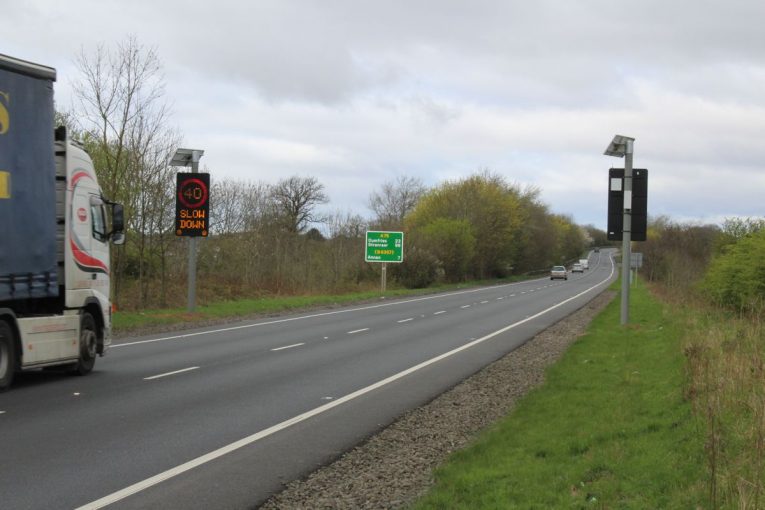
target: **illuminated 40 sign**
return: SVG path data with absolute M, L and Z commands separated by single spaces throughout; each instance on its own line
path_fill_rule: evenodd
M 210 178 L 209 173 L 177 173 L 176 200 L 176 236 L 201 236 L 206 237 L 208 233 L 209 217 L 209 186 Z

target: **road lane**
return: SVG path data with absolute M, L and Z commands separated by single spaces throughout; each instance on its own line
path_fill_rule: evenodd
M 594 256 L 590 271 L 569 281 L 552 283 L 545 279 L 265 321 L 192 334 L 145 338 L 116 347 L 98 366 L 98 371 L 87 378 L 63 378 L 51 374 L 23 376 L 22 386 L 0 398 L 0 426 L 13 431 L 0 437 L 0 449 L 14 459 L 23 459 L 13 470 L 3 467 L 0 496 L 21 506 L 44 507 L 56 502 L 72 508 L 123 489 L 320 407 L 330 398 L 337 403 L 326 416 L 310 418 L 300 425 L 306 436 L 297 438 L 280 430 L 261 445 L 250 447 L 120 501 L 115 507 L 136 507 L 166 498 L 195 505 L 206 500 L 192 495 L 221 486 L 232 507 L 261 500 L 288 478 L 298 477 L 394 418 L 409 405 L 424 402 L 528 338 L 534 332 L 570 313 L 596 294 L 592 291 L 537 317 L 533 316 L 612 276 L 612 263 L 604 256 L 599 264 Z M 349 403 L 344 397 L 531 316 L 531 320 L 496 336 L 503 337 L 454 355 L 457 360 L 441 361 L 403 379 L 420 381 L 420 389 L 397 379 L 385 387 L 376 387 Z M 199 367 L 183 375 L 148 381 L 144 378 L 176 371 L 181 367 Z M 31 475 L 50 491 L 18 490 Z M 207 469 L 226 471 L 228 484 L 204 474 Z M 45 462 L 28 458 L 36 446 L 47 452 Z M 406 394 L 393 397 L 404 385 Z

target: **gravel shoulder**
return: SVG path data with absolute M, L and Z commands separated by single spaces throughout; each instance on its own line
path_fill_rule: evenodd
M 426 405 L 405 414 L 392 424 L 332 463 L 314 472 L 305 479 L 289 483 L 284 490 L 267 501 L 260 509 L 384 509 L 406 507 L 415 501 L 433 485 L 432 471 L 453 452 L 465 447 L 475 439 L 482 430 L 507 414 L 521 397 L 543 382 L 546 368 L 557 361 L 570 344 L 585 332 L 590 322 L 617 294 L 613 291 L 605 291 L 577 311 L 539 334 L 519 348 L 483 369 Z

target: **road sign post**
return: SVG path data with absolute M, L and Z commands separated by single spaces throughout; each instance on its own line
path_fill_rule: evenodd
M 365 262 L 382 262 L 381 281 L 381 292 L 385 292 L 387 285 L 387 263 L 401 263 L 403 260 L 403 240 L 404 236 L 403 232 L 379 231 L 367 231 L 366 234 Z
M 176 204 L 176 236 L 189 236 L 188 287 L 188 312 L 195 311 L 196 284 L 196 236 L 208 236 L 209 214 L 209 174 L 199 174 L 198 169 L 199 161 L 205 151 L 178 148 L 168 164 L 172 166 L 191 166 L 191 173 L 177 174 Z
M 623 327 L 629 322 L 630 274 L 632 222 L 633 159 L 634 145 L 634 138 L 620 135 L 616 135 L 605 151 L 605 155 L 625 158 L 625 166 L 623 178 L 622 242 L 622 272 L 621 313 L 620 322 Z

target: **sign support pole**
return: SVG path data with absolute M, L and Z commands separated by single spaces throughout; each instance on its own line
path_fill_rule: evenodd
M 629 321 L 629 308 L 631 269 L 631 221 L 632 199 L 633 144 L 633 140 L 627 140 L 625 154 L 624 190 L 623 229 L 622 252 L 622 277 L 621 300 L 621 326 L 627 325 Z
M 189 313 L 195 312 L 196 290 L 196 236 L 191 236 L 189 240 L 188 280 L 188 302 L 187 309 Z M 198 173 L 199 160 L 201 156 L 200 151 L 192 151 L 191 168 L 191 173 Z
M 386 263 L 382 263 L 381 268 L 382 269 L 381 274 L 381 291 L 383 294 L 386 290 L 387 276 L 387 265 Z

